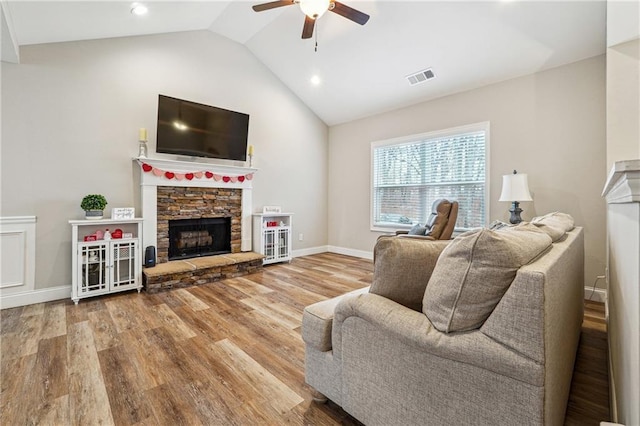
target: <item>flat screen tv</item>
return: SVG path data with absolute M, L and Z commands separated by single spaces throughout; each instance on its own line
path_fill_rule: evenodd
M 243 161 L 246 161 L 248 133 L 249 115 L 220 108 L 178 99 L 159 94 L 156 152 L 163 153 Z

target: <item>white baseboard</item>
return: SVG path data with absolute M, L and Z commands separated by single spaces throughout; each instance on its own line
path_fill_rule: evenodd
M 38 289 L 31 291 L 7 295 L 0 297 L 0 309 L 12 308 L 15 307 L 64 299 L 71 299 L 71 285 L 66 286 L 60 286 L 42 289 Z
M 358 250 L 347 248 L 332 246 L 328 246 L 328 252 L 335 253 L 350 256 L 362 258 L 370 260 L 373 260 L 373 252 Z
M 299 257 L 317 254 L 324 253 L 328 251 L 328 246 L 317 246 L 319 247 L 305 248 L 307 249 L 292 250 L 292 257 Z
M 596 302 L 605 303 L 606 299 L 606 289 L 597 288 L 589 287 L 584 287 L 584 300 L 590 300 Z
M 373 253 L 371 252 L 364 251 L 341 247 L 331 246 L 320 246 L 316 247 L 292 251 L 292 257 L 298 257 L 311 255 L 323 253 L 327 252 L 339 254 L 361 258 L 372 260 L 373 258 Z
M 373 253 L 365 251 L 341 247 L 333 246 L 327 245 L 329 246 L 320 246 L 311 248 L 296 250 L 292 250 L 292 257 L 298 257 L 311 255 L 323 253 L 327 252 L 339 254 L 361 258 L 372 260 L 373 258 Z

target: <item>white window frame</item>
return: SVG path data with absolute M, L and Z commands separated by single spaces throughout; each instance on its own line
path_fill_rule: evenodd
M 431 139 L 444 138 L 466 133 L 484 131 L 485 133 L 485 188 L 484 195 L 485 199 L 484 206 L 485 211 L 484 214 L 485 221 L 484 226 L 487 226 L 489 222 L 490 198 L 490 148 L 490 122 L 486 121 L 462 126 L 419 134 L 390 139 L 371 142 L 370 155 L 370 231 L 389 233 L 401 229 L 410 229 L 412 225 L 395 224 L 387 226 L 376 225 L 374 221 L 374 153 L 376 148 L 386 146 L 408 144 Z

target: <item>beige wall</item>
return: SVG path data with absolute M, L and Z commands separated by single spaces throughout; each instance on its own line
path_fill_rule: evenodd
M 137 155 L 138 127 L 149 128 L 150 152 L 154 153 L 158 93 L 243 112 L 250 114 L 249 143 L 255 146 L 254 164 L 259 170 L 254 180 L 253 208 L 279 204 L 287 211 L 294 212 L 294 234 L 304 233 L 304 242 L 294 239 L 293 250 L 327 245 L 327 127 L 243 46 L 207 31 L 195 32 L 30 46 L 21 48 L 21 64 L 2 63 L 1 216 L 37 215 L 36 289 L 71 284 L 71 249 L 69 220 L 84 217 L 78 203 L 87 193 L 103 193 L 108 200 L 107 213 L 114 207 L 139 205 L 131 158 Z
M 640 112 L 640 38 L 607 48 L 606 58 L 607 62 L 606 104 L 607 118 L 607 170 L 610 170 L 614 162 L 640 158 Z
M 501 176 L 515 169 L 529 175 L 529 182 L 534 201 L 521 204 L 524 220 L 556 210 L 569 213 L 575 218 L 576 224 L 585 228 L 585 285 L 592 285 L 597 276 L 605 274 L 605 204 L 600 195 L 605 176 L 605 59 L 601 56 L 547 71 L 507 81 L 330 128 L 329 137 L 329 245 L 349 251 L 371 252 L 379 233 L 369 230 L 370 201 L 370 142 L 486 121 L 490 121 L 490 220 L 508 220 L 509 203 L 497 201 L 501 190 Z

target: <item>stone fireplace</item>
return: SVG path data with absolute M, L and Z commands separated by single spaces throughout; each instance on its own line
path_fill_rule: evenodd
M 225 188 L 157 186 L 157 263 L 163 263 L 172 260 L 227 253 L 237 253 L 241 251 L 242 189 Z
M 166 234 L 168 239 L 168 222 L 166 229 L 159 230 L 158 226 L 169 220 L 182 218 L 187 219 L 209 217 L 231 217 L 231 253 L 251 251 L 252 201 L 252 179 L 231 179 L 240 176 L 247 176 L 257 172 L 254 168 L 230 166 L 200 162 L 191 162 L 146 158 L 134 158 L 134 168 L 139 172 L 143 225 L 142 249 L 153 245 L 160 252 L 160 242 L 167 247 L 163 248 L 168 251 L 168 241 L 160 241 L 159 236 Z M 163 196 L 173 191 L 177 200 L 186 204 L 182 208 L 169 200 L 166 207 L 167 212 L 159 213 L 158 208 Z M 167 177 L 165 173 L 156 173 L 156 171 L 167 171 L 174 175 L 181 174 L 181 179 Z M 143 163 L 153 168 L 153 172 L 144 172 L 138 163 Z M 158 254 L 158 263 L 168 261 L 168 253 L 161 258 Z M 190 174 L 195 175 L 190 180 L 185 176 Z
M 203 284 L 223 279 L 252 273 L 262 268 L 263 255 L 252 252 L 251 226 L 252 222 L 252 179 L 256 169 L 205 163 L 142 158 L 135 158 L 133 168 L 139 172 L 143 219 L 142 248 L 152 246 L 156 247 L 157 266 L 143 269 L 145 291 L 152 293 L 164 290 Z M 179 248 L 176 254 L 171 247 L 172 240 Z

